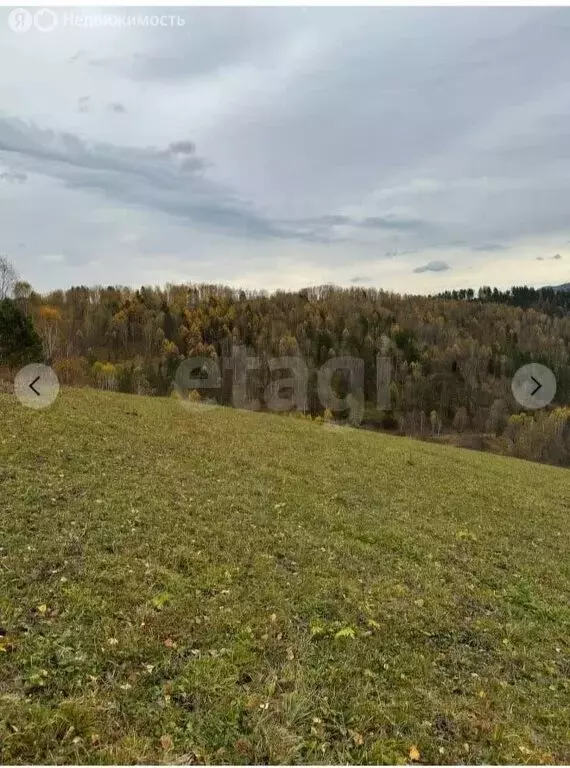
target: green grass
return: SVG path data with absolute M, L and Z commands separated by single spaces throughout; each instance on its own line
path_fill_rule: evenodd
M 347 428 L 333 428 L 289 417 L 185 406 L 178 401 L 65 389 L 53 408 L 37 413 L 21 407 L 11 395 L 0 395 L 0 761 L 4 763 L 256 763 L 406 763 L 414 757 L 429 763 L 529 763 L 570 761 L 570 474 L 566 470 Z

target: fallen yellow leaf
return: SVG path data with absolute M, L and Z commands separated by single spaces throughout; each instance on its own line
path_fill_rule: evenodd
M 409 753 L 409 759 L 415 762 L 419 761 L 421 759 L 421 755 L 417 747 L 415 745 L 410 748 Z

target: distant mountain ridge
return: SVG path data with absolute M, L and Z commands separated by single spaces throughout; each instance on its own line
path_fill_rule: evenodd
M 560 291 L 570 291 L 570 283 L 566 283 L 561 285 L 555 286 L 549 286 L 551 287 L 555 290 Z

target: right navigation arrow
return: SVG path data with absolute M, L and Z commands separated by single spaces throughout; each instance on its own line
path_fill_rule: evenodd
M 531 396 L 534 396 L 538 391 L 538 390 L 542 388 L 542 384 L 533 376 L 531 376 L 532 381 L 537 385 L 533 391 L 531 392 Z

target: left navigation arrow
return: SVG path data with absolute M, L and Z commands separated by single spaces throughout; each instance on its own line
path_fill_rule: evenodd
M 21 369 L 16 376 L 14 382 L 14 391 L 21 404 L 32 409 L 38 410 L 49 407 L 58 396 L 60 388 L 58 378 L 52 368 L 42 364 L 31 364 Z
M 34 385 L 41 379 L 41 376 L 37 376 L 34 380 L 34 381 L 29 384 L 29 388 L 38 396 L 40 396 L 40 392 L 36 389 Z

